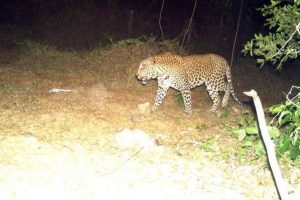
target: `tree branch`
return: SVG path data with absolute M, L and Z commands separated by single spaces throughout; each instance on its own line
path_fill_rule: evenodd
M 159 17 L 159 25 L 161 32 L 163 40 L 164 40 L 164 35 L 161 23 L 161 19 L 164 6 L 164 0 L 162 0 L 162 3 Z
M 181 44 L 180 50 L 180 52 L 182 48 L 187 34 L 188 33 L 192 22 L 196 7 L 197 3 L 197 0 L 195 0 L 193 9 L 191 17 L 189 21 L 189 24 L 187 29 L 185 33 Z
M 295 29 L 296 29 L 290 36 L 283 46 L 273 55 L 267 59 L 269 60 L 278 55 L 283 53 L 284 49 L 288 43 L 293 37 L 296 32 L 298 32 L 299 36 L 300 34 L 300 30 L 299 32 L 300 26 L 300 22 L 299 22 Z
M 240 23 L 242 11 L 244 0 L 242 0 L 240 6 L 240 8 L 239 13 L 237 26 L 235 34 L 234 42 L 233 44 L 231 57 L 230 66 L 232 67 L 234 56 L 235 49 L 236 45 L 236 42 L 238 34 Z

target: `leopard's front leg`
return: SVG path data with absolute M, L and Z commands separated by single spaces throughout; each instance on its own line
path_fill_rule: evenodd
M 156 98 L 154 105 L 152 108 L 152 112 L 156 112 L 161 104 L 167 93 L 168 88 L 166 87 L 164 87 L 158 86 Z

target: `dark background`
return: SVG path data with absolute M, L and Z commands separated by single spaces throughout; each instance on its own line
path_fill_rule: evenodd
M 121 39 L 141 37 L 155 37 L 161 40 L 161 35 L 158 23 L 162 0 L 104 0 L 100 1 L 92 0 L 15 0 L 13 1 L 1 1 L 0 14 L 1 37 L 4 42 L 27 39 L 45 43 L 64 49 L 72 49 L 76 50 L 91 49 L 105 46 L 110 43 Z M 241 2 L 240 0 L 198 0 L 193 22 L 189 33 L 184 44 L 191 52 L 205 52 L 212 51 L 223 54 L 225 57 L 230 55 L 238 20 L 238 16 Z M 194 4 L 194 0 L 165 0 L 161 23 L 164 31 L 165 39 L 175 39 L 182 41 L 183 36 L 187 28 Z M 256 9 L 263 6 L 261 1 L 244 0 L 239 32 L 237 40 L 237 54 L 240 55 L 240 50 L 246 41 L 252 38 L 254 33 L 263 30 L 263 19 L 260 14 Z
M 133 38 L 146 39 L 154 36 L 157 40 L 162 40 L 159 24 L 159 17 L 162 0 L 72 0 L 1 0 L 0 5 L 0 63 L 9 63 L 21 57 L 24 52 L 20 51 L 23 41 L 28 40 L 30 45 L 34 42 L 48 45 L 60 51 L 74 51 L 91 52 L 91 50 L 101 50 L 111 44 L 115 44 L 119 40 Z M 245 43 L 253 38 L 254 33 L 265 33 L 270 30 L 264 26 L 265 20 L 257 9 L 270 1 L 244 0 L 235 51 L 232 62 L 232 70 L 236 91 L 242 96 L 241 92 L 254 88 L 260 93 L 264 102 L 270 105 L 279 102 L 284 98 L 284 94 L 290 89 L 291 85 L 299 85 L 299 76 L 300 72 L 299 63 L 295 60 L 289 61 L 279 72 L 274 65 L 267 65 L 261 68 L 255 63 L 255 59 L 248 56 L 244 56 L 241 52 Z M 232 51 L 241 3 L 241 0 L 198 0 L 192 25 L 183 46 L 188 54 L 215 53 L 222 55 L 230 62 L 232 58 Z M 169 40 L 177 40 L 180 44 L 187 29 L 194 5 L 195 0 L 165 0 L 161 21 L 165 38 Z M 111 60 L 123 63 L 122 58 L 118 56 L 116 51 Z M 45 63 L 52 61 L 45 57 Z M 114 64 L 109 62 L 109 66 Z

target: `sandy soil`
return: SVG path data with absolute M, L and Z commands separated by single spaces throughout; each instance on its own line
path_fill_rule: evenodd
M 99 51 L 87 55 L 74 54 L 48 49 L 27 49 L 34 52 L 27 55 L 18 51 L 9 51 L 5 48 L 0 51 L 0 199 L 63 199 L 167 199 L 171 198 L 175 200 L 188 199 L 238 200 L 269 200 L 278 199 L 273 181 L 265 158 L 256 158 L 245 150 L 245 154 L 240 154 L 241 145 L 231 134 L 227 127 L 233 126 L 243 108 L 239 106 L 231 99 L 228 108 L 218 117 L 208 112 L 212 104 L 204 88 L 198 88 L 193 91 L 193 116 L 189 118 L 184 117 L 182 108 L 178 107 L 175 102 L 176 92 L 170 91 L 158 113 L 149 114 L 149 106 L 143 111 L 137 107 L 149 102 L 151 107 L 155 97 L 156 84 L 155 80 L 144 87 L 135 80 L 134 74 L 140 60 L 146 56 L 155 54 L 163 50 L 156 46 L 150 47 L 130 46 L 125 48 L 114 48 L 105 52 Z M 281 93 L 289 87 L 284 79 L 269 71 L 260 71 L 245 60 L 241 65 L 232 68 L 236 93 L 255 88 L 261 96 L 264 105 L 280 101 L 282 97 Z M 289 183 L 292 198 L 296 200 L 300 199 L 300 170 L 283 161 L 281 165 L 285 180 Z M 77 92 L 48 93 L 52 88 L 73 89 Z M 290 75 L 289 79 L 293 85 L 298 77 Z
M 155 82 L 151 82 L 149 86 L 125 90 L 108 90 L 101 82 L 81 84 L 80 76 L 72 79 L 59 80 L 36 75 L 29 71 L 18 71 L 3 69 L 0 95 L 1 99 L 0 114 L 0 199 L 147 199 L 196 199 L 237 200 L 278 199 L 267 163 L 262 159 L 255 160 L 247 165 L 237 158 L 236 147 L 238 141 L 225 130 L 223 124 L 230 123 L 236 119 L 238 114 L 232 111 L 232 107 L 241 108 L 231 100 L 229 117 L 217 117 L 207 112 L 212 103 L 203 89 L 194 90 L 193 101 L 194 115 L 190 118 L 185 118 L 182 111 L 174 101 L 175 92 L 170 92 L 160 110 L 155 114 L 140 113 L 137 106 L 146 102 L 153 103 L 155 92 Z M 299 169 L 290 167 L 285 171 L 285 178 L 290 184 L 294 199 L 299 199 Z M 48 93 L 48 90 L 56 87 L 77 90 L 77 92 L 59 93 Z M 126 137 L 120 137 L 120 133 L 124 133 Z

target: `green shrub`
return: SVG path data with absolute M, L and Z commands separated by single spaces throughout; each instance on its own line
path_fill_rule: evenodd
M 273 118 L 269 124 L 268 129 L 270 136 L 273 140 L 276 146 L 277 157 L 283 157 L 289 159 L 295 165 L 300 167 L 300 92 L 295 97 L 284 102 L 280 104 L 267 108 Z M 264 148 L 260 137 L 260 133 L 257 122 L 254 115 L 248 112 L 244 113 L 242 117 L 238 118 L 237 127 L 231 128 L 233 135 L 241 142 L 244 148 L 253 148 L 256 154 L 256 155 L 260 156 L 264 154 Z
M 290 59 L 296 59 L 300 54 L 300 30 L 299 32 L 300 24 L 300 1 L 298 0 L 289 1 L 283 0 L 270 0 L 270 4 L 266 5 L 262 8 L 258 9 L 266 19 L 266 24 L 269 28 L 269 33 L 265 35 L 261 34 L 255 34 L 254 39 L 253 39 L 246 43 L 242 52 L 251 56 L 255 56 L 257 63 L 263 66 L 266 62 L 270 62 L 277 65 L 278 70 L 282 67 L 283 63 Z
M 272 124 L 280 129 L 282 133 L 280 137 L 275 141 L 277 144 L 277 152 L 279 156 L 284 156 L 285 154 L 298 165 L 300 166 L 300 97 L 298 92 L 296 98 L 292 101 L 288 100 L 278 105 L 272 106 L 269 110 L 274 117 L 272 121 Z

